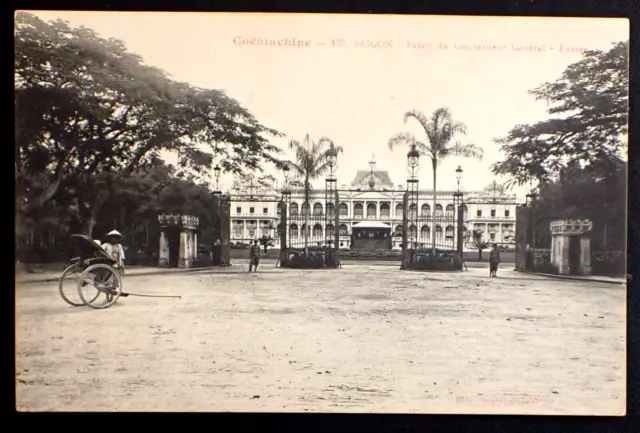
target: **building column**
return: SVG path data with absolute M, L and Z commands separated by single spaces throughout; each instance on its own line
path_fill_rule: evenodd
M 584 235 L 580 237 L 580 253 L 581 251 L 580 260 L 580 273 L 583 275 L 591 275 L 590 254 L 590 237 Z
M 162 228 L 160 234 L 158 261 L 158 267 L 169 267 L 170 254 L 169 249 L 169 241 L 164 228 Z

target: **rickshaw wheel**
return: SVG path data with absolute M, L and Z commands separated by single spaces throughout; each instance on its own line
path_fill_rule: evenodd
M 78 293 L 84 304 L 96 309 L 102 309 L 107 308 L 114 304 L 119 298 L 122 293 L 122 280 L 119 272 L 112 266 L 105 264 L 94 264 L 85 269 L 77 284 Z M 97 295 L 86 295 L 85 291 L 88 286 L 93 286 Z
M 69 292 L 65 293 L 65 282 L 69 282 L 73 284 L 76 288 L 75 292 L 78 296 L 77 286 L 78 282 L 81 278 L 82 272 L 82 266 L 78 264 L 74 264 L 67 267 L 63 272 L 59 280 L 59 293 L 63 300 L 67 303 L 72 306 L 82 306 L 86 305 L 80 297 L 79 299 L 77 295 L 73 301 L 68 293 Z M 100 293 L 98 292 L 91 302 L 95 301 L 95 300 Z M 72 278 L 74 280 L 71 282 Z

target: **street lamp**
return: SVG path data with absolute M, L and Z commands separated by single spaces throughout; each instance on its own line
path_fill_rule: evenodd
M 412 144 L 411 148 L 407 155 L 408 163 L 408 164 L 412 171 L 412 178 L 413 178 L 415 174 L 415 170 L 417 167 L 419 163 L 419 155 L 420 155 L 416 148 L 416 144 Z
M 285 180 L 284 185 L 283 191 L 287 191 L 288 189 L 289 173 L 290 169 L 287 162 L 287 165 L 284 166 L 282 170 L 283 170 L 284 180 Z
M 338 152 L 333 143 L 331 143 L 329 148 L 326 152 L 326 158 L 330 171 L 329 177 L 325 178 L 325 210 L 324 224 L 326 228 L 330 224 L 334 224 L 334 233 L 332 234 L 325 230 L 324 231 L 325 244 L 331 244 L 327 241 L 330 241 L 332 236 L 337 248 L 339 236 L 337 231 L 338 217 L 338 201 L 337 180 L 334 176 L 334 170 L 337 164 L 337 158 Z M 331 207 L 334 210 L 333 215 L 328 211 Z M 332 222 L 332 215 L 334 219 Z
M 416 248 L 413 244 L 417 244 L 418 230 L 418 219 L 419 197 L 418 180 L 415 175 L 415 171 L 419 163 L 419 152 L 417 149 L 415 144 L 412 144 L 410 150 L 407 154 L 407 161 L 408 165 L 411 170 L 411 177 L 407 180 L 408 194 L 408 209 L 404 209 L 407 214 L 407 219 L 409 223 L 407 229 L 407 242 L 409 249 Z M 415 208 L 412 213 L 413 206 L 415 206 Z M 410 229 L 414 226 L 414 230 Z
M 460 184 L 462 176 L 463 171 L 460 165 L 456 170 L 457 189 L 457 193 L 459 194 L 461 193 L 460 188 Z
M 457 210 L 457 217 L 456 224 L 457 228 L 456 232 L 456 249 L 459 256 L 460 263 L 463 263 L 463 257 L 464 239 L 465 235 L 463 231 L 464 223 L 464 215 L 463 194 L 460 188 L 460 186 L 463 170 L 460 165 L 455 171 L 456 173 L 457 188 L 454 194 L 454 211 Z
M 337 164 L 337 151 L 334 146 L 335 145 L 331 144 L 329 149 L 326 152 L 327 163 L 328 163 L 330 170 L 330 176 L 332 179 L 333 175 L 333 171 Z
M 221 169 L 217 163 L 213 169 L 216 182 L 216 192 L 220 193 L 219 192 L 219 178 L 221 173 Z

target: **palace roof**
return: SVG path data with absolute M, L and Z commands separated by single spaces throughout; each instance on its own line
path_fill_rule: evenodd
M 352 187 L 370 187 L 370 181 L 373 180 L 375 185 L 377 188 L 384 187 L 389 188 L 393 188 L 393 184 L 390 178 L 388 171 L 384 170 L 357 170 L 355 177 L 351 184 Z

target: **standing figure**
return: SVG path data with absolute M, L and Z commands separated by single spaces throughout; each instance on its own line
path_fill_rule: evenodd
M 500 252 L 499 252 L 497 244 L 493 244 L 492 248 L 490 252 L 490 277 L 497 277 L 497 274 L 498 266 L 500 262 Z
M 121 274 L 124 275 L 124 262 L 125 256 L 124 249 L 121 243 L 123 237 L 121 233 L 114 229 L 107 234 L 107 241 L 102 246 L 107 253 L 116 263 L 119 269 Z
M 250 253 L 249 272 L 250 272 L 255 268 L 256 273 L 259 264 L 260 252 L 260 247 L 259 247 L 257 239 L 256 239 L 252 245 L 250 247 Z

